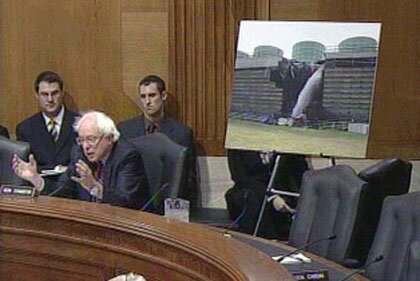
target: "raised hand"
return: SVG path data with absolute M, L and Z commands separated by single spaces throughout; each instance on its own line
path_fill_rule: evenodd
M 40 175 L 37 171 L 37 164 L 32 153 L 29 157 L 29 161 L 27 162 L 26 162 L 20 158 L 20 157 L 15 154 L 12 159 L 12 168 L 17 176 L 18 176 L 25 180 L 30 182 L 38 189 L 40 189 L 43 183 L 43 180 Z
M 101 190 L 102 190 L 102 185 L 98 182 L 96 180 L 90 168 L 84 161 L 80 160 L 79 159 L 75 165 L 76 169 L 76 171 L 79 175 L 79 177 L 73 176 L 70 178 L 74 181 L 78 183 L 84 188 L 88 191 L 90 192 L 92 188 L 97 188 Z

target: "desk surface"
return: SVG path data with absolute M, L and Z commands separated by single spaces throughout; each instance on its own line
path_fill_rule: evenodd
M 354 271 L 336 263 L 308 252 L 300 251 L 306 256 L 312 259 L 312 263 L 300 264 L 284 265 L 288 270 L 293 271 L 300 271 L 314 269 L 327 269 L 329 274 L 329 280 L 332 281 L 340 280 L 348 275 Z M 296 249 L 282 242 L 265 239 L 244 234 L 235 232 L 231 232 L 234 238 L 258 249 L 265 253 L 269 256 L 275 256 L 287 253 Z M 369 279 L 359 274 L 358 274 L 347 280 L 369 281 Z
M 18 274 L 20 280 L 70 280 L 74 281 L 105 280 L 119 274 L 133 271 L 144 276 L 148 281 L 169 280 L 173 281 L 196 280 L 238 281 L 285 280 L 294 280 L 286 268 L 277 264 L 261 251 L 235 239 L 229 239 L 218 232 L 194 223 L 185 223 L 143 212 L 87 202 L 49 197 L 28 198 L 4 197 L 0 198 L 0 276 L 6 280 L 14 280 Z
M 23 276 L 20 280 L 69 280 L 105 280 L 119 274 L 132 271 L 145 276 L 147 280 L 215 280 L 220 281 L 241 280 L 294 280 L 286 268 L 271 260 L 270 256 L 287 252 L 294 249 L 284 244 L 233 232 L 231 237 L 224 235 L 222 230 L 191 223 L 185 223 L 151 214 L 102 204 L 48 197 L 28 198 L 4 197 L 0 198 L 0 276 L 15 276 L 18 272 Z M 339 280 L 351 271 L 329 261 L 308 253 L 314 262 L 304 267 L 312 266 L 329 269 L 331 280 Z M 368 280 L 358 275 L 354 280 Z

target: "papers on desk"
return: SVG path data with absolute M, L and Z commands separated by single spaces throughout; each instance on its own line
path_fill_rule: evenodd
M 61 166 L 62 165 L 57 165 L 54 169 L 48 170 L 42 170 L 41 172 L 41 176 L 44 177 L 51 176 L 55 176 L 59 175 L 63 173 L 67 170 L 67 167 Z
M 108 280 L 109 281 L 146 281 L 146 280 L 143 276 L 135 274 L 131 272 L 131 273 L 124 274 L 120 275 Z
M 311 263 L 312 261 L 312 260 L 301 253 L 297 253 L 286 257 L 281 261 L 279 262 L 282 264 L 294 264 L 307 263 Z M 284 255 L 280 255 L 276 256 L 273 256 L 272 259 L 274 259 L 276 261 L 280 260 L 283 256 Z

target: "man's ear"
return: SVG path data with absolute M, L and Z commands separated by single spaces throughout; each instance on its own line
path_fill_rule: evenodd
M 161 93 L 162 96 L 162 100 L 165 101 L 166 100 L 168 95 L 166 90 Z
M 110 144 L 114 143 L 113 137 L 111 134 L 110 136 L 106 136 L 105 138 L 108 144 Z

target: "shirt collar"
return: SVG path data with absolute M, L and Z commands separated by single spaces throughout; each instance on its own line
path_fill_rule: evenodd
M 61 108 L 58 114 L 53 118 L 48 117 L 43 111 L 42 114 L 42 115 L 44 119 L 46 125 L 48 126 L 49 120 L 52 119 L 53 119 L 58 126 L 61 127 L 64 116 L 65 111 L 65 107 L 63 106 L 61 106 Z

